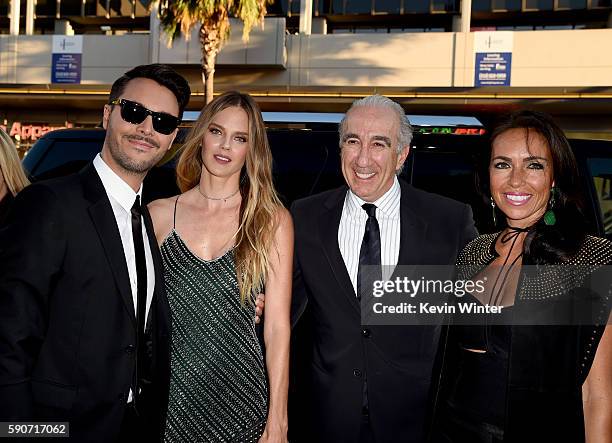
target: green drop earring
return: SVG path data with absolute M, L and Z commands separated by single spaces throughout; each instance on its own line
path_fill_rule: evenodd
M 547 226 L 554 226 L 556 223 L 556 217 L 553 208 L 554 208 L 555 200 L 556 188 L 553 186 L 551 189 L 548 207 L 543 217 L 544 223 Z
M 495 209 L 496 206 L 492 196 L 491 195 L 490 199 L 492 210 L 492 217 L 494 226 L 497 226 L 496 214 Z

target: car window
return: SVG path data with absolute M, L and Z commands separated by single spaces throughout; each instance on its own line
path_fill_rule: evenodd
M 341 173 L 337 131 L 307 131 L 272 130 L 267 133 L 273 157 L 273 170 L 275 186 L 284 204 L 289 205 L 295 200 L 340 186 L 344 183 Z
M 477 165 L 476 151 L 469 150 L 455 152 L 433 148 L 420 148 L 413 150 L 411 167 L 412 183 L 415 187 L 438 194 L 469 204 L 472 208 L 477 228 L 480 233 L 490 232 L 494 230 L 490 209 L 477 191 L 475 179 L 475 172 Z
M 587 159 L 588 167 L 592 178 L 603 224 L 604 235 L 608 238 L 612 238 L 612 158 L 592 158 Z

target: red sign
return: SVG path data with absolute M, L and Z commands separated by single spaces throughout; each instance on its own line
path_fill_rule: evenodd
M 59 129 L 72 128 L 74 125 L 68 122 L 61 126 L 55 126 L 40 124 L 31 124 L 27 125 L 20 122 L 13 122 L 9 131 L 6 125 L 0 125 L 0 127 L 12 137 L 22 142 L 27 141 L 35 141 L 44 135 L 48 132 Z
M 461 135 L 484 135 L 487 131 L 483 128 L 456 128 L 454 132 L 454 134 Z
M 483 135 L 487 132 L 484 128 L 474 127 L 460 127 L 456 128 L 450 127 L 422 127 L 417 129 L 418 133 L 429 134 L 437 134 L 460 135 L 473 135 L 478 136 Z

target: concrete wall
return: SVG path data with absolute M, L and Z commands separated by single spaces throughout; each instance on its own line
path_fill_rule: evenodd
M 287 68 L 290 73 L 291 85 L 310 86 L 467 87 L 473 86 L 475 58 L 473 46 L 474 33 L 422 33 L 418 34 L 355 34 L 288 36 L 288 50 L 289 56 Z M 515 31 L 512 65 L 512 86 L 520 87 L 549 86 L 612 86 L 612 51 L 608 50 L 612 37 L 612 29 L 595 30 Z
M 285 18 L 266 18 L 264 28 L 256 27 L 251 30 L 248 43 L 242 42 L 243 25 L 241 21 L 236 19 L 231 19 L 231 32 L 229 41 L 225 44 L 217 59 L 217 66 L 254 66 L 284 68 L 287 56 L 285 46 Z M 177 64 L 200 64 L 202 57 L 198 35 L 200 27 L 196 26 L 192 31 L 189 40 L 181 38 L 174 41 L 172 47 L 168 47 L 167 40 L 163 34 L 156 44 L 154 62 Z
M 259 87 L 306 87 L 315 86 L 340 87 L 472 87 L 474 75 L 473 33 L 338 34 L 326 35 L 284 35 L 284 19 L 267 19 L 265 30 L 254 29 L 249 44 L 242 43 L 240 26 L 234 26 L 231 40 L 219 55 L 218 63 L 223 69 L 217 71 L 216 81 L 223 85 Z M 612 51 L 607 49 L 612 38 L 612 29 L 515 32 L 512 66 L 512 87 L 583 87 L 612 86 Z M 108 84 L 124 71 L 136 65 L 156 61 L 197 66 L 201 59 L 196 30 L 191 42 L 179 41 L 170 49 L 148 35 L 135 34 L 120 36 L 84 36 L 82 84 Z M 50 82 L 51 36 L 17 36 L 0 35 L 0 83 L 17 84 L 46 84 Z
M 83 39 L 83 46 L 81 84 L 106 84 L 111 83 L 120 75 L 130 68 L 140 64 L 150 63 L 150 40 L 148 35 L 136 34 L 130 34 L 121 36 L 85 35 Z M 47 84 L 51 82 L 52 35 L 16 36 L 0 35 L 0 83 L 15 84 Z
M 309 86 L 407 86 L 422 87 L 451 86 L 455 33 L 406 33 L 404 34 L 359 34 L 305 35 L 289 36 L 288 43 L 289 60 L 287 65 L 292 85 Z
M 552 86 L 577 86 L 612 86 L 612 29 L 596 29 L 594 30 L 565 30 L 534 32 L 525 33 L 519 32 L 514 32 L 514 47 L 512 74 L 513 78 L 513 86 Z M 542 34 L 535 38 L 529 34 Z

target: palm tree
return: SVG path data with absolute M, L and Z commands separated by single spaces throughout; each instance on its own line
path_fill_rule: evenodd
M 169 38 L 169 44 L 172 44 L 173 39 L 182 35 L 188 40 L 192 29 L 196 24 L 200 22 L 199 37 L 202 55 L 202 79 L 205 86 L 205 102 L 209 103 L 213 97 L 213 86 L 216 58 L 223 45 L 230 35 L 230 24 L 229 17 L 234 16 L 240 19 L 244 24 L 242 39 L 247 42 L 252 27 L 257 24 L 263 25 L 263 20 L 266 13 L 266 3 L 272 3 L 272 0 L 162 0 L 160 11 L 160 20 L 163 30 Z

